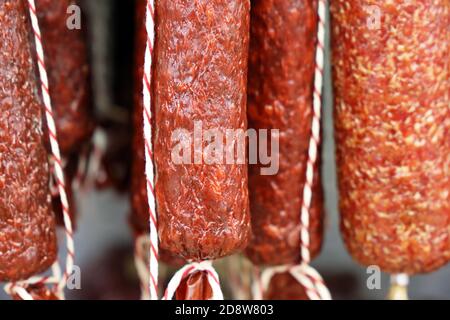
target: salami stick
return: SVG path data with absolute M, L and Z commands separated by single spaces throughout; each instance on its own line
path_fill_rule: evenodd
M 313 91 L 317 21 L 317 0 L 297 0 L 279 1 L 266 0 L 254 2 L 252 8 L 251 39 L 249 65 L 249 77 L 248 110 L 249 126 L 256 129 L 280 129 L 279 172 L 275 175 L 261 175 L 260 165 L 249 165 L 249 188 L 253 237 L 246 253 L 252 262 L 259 265 L 276 265 L 300 262 L 300 214 L 302 203 L 302 191 L 305 183 L 307 162 L 313 112 Z M 310 252 L 313 257 L 319 252 L 322 241 L 322 192 L 318 175 L 318 167 L 316 165 L 313 198 L 310 213 Z
M 427 1 L 349 1 L 337 0 L 331 2 L 333 66 L 335 94 L 335 117 L 342 234 L 349 252 L 360 263 L 366 265 L 377 265 L 385 272 L 413 274 L 433 271 L 447 263 L 450 258 L 449 220 L 450 204 L 450 117 L 449 34 L 450 4 L 449 0 Z
M 147 197 L 147 186 L 145 172 L 145 150 L 143 126 L 143 80 L 144 59 L 147 41 L 147 35 L 145 21 L 146 6 L 147 0 L 138 0 L 136 3 L 136 37 L 135 41 L 134 102 L 133 121 L 134 125 L 133 140 L 133 156 L 131 186 L 131 224 L 136 236 L 135 247 L 135 260 L 138 273 L 141 279 L 142 297 L 146 299 L 151 296 L 148 290 L 149 273 L 148 254 L 150 251 L 150 238 L 146 235 L 149 231 L 149 209 Z M 173 266 L 182 266 L 185 261 L 163 249 L 158 252 L 159 259 L 163 262 Z
M 38 17 L 41 28 L 44 51 L 49 58 L 47 62 L 50 92 L 54 108 L 54 115 L 59 136 L 59 142 L 62 154 L 67 155 L 73 152 L 79 151 L 84 142 L 90 137 L 93 127 L 91 112 L 89 70 L 86 44 L 84 38 L 83 29 L 69 29 L 67 22 L 69 16 L 66 10 L 72 5 L 78 4 L 76 0 L 36 0 L 36 5 Z
M 51 58 L 47 60 L 50 93 L 52 100 L 56 125 L 61 152 L 65 159 L 64 167 L 67 179 L 67 188 L 68 198 L 71 208 L 72 221 L 75 222 L 76 209 L 73 199 L 72 182 L 75 177 L 74 168 L 78 166 L 79 154 L 82 148 L 91 135 L 93 128 L 93 119 L 91 112 L 89 70 L 86 43 L 84 37 L 85 24 L 80 25 L 82 29 L 72 29 L 70 16 L 67 12 L 70 6 L 79 4 L 77 0 L 36 0 L 37 14 L 41 28 L 43 45 L 45 54 Z M 58 192 L 53 194 L 53 202 L 58 224 L 62 224 L 63 216 Z
M 30 35 L 31 30 L 28 19 L 28 11 L 24 1 L 16 1 L 0 0 L 0 65 L 0 105 L 1 109 L 0 134 L 0 281 L 10 281 L 23 280 L 48 268 L 56 259 L 55 219 L 51 210 L 49 183 L 49 169 L 42 128 L 43 106 L 39 97 L 37 84 L 33 66 L 33 56 Z
M 309 265 L 311 258 L 320 248 L 321 236 L 321 203 L 316 201 L 321 192 L 318 182 L 317 167 L 319 160 L 319 152 L 322 86 L 324 58 L 324 46 L 326 15 L 326 1 L 313 2 L 293 1 L 287 2 L 258 2 L 253 8 L 252 37 L 251 67 L 249 103 L 255 110 L 249 109 L 249 117 L 261 128 L 271 128 L 275 125 L 282 128 L 280 147 L 280 172 L 275 177 L 263 177 L 253 168 L 250 179 L 252 209 L 258 214 L 252 215 L 256 236 L 246 253 L 255 263 L 266 264 L 270 256 L 279 256 L 280 252 L 287 255 L 278 262 L 287 264 L 268 268 L 260 275 L 255 266 L 254 298 L 271 297 L 271 285 L 275 288 L 286 279 L 294 279 L 305 289 L 299 291 L 298 299 L 306 297 L 313 299 L 331 299 L 331 295 L 326 287 L 320 274 Z M 286 215 L 286 209 L 299 200 L 297 217 Z M 309 127 L 309 132 L 302 131 L 297 122 L 292 121 L 292 115 L 296 115 L 302 125 Z M 289 194 L 292 189 L 296 190 L 297 184 L 301 184 L 302 196 Z M 303 178 L 299 175 L 298 168 L 304 166 Z M 302 57 L 295 54 L 299 50 L 306 50 Z M 296 50 L 288 51 L 293 42 L 297 46 Z M 308 117 L 308 112 L 312 113 L 308 122 L 303 121 L 304 116 Z M 292 148 L 292 144 L 300 147 L 304 144 L 304 150 Z M 300 58 L 305 58 L 305 65 L 299 65 Z M 264 206 L 269 209 L 270 215 L 265 215 Z M 274 236 L 281 244 L 271 242 Z M 299 29 L 298 19 L 305 24 Z M 298 234 L 293 233 L 291 228 L 298 228 Z M 286 197 L 290 200 L 276 205 Z M 272 203 L 270 198 L 274 198 L 279 201 Z M 286 37 L 293 40 L 285 42 Z M 292 256 L 288 256 L 287 252 L 292 252 Z M 298 251 L 294 251 L 294 243 Z M 281 277 L 276 275 L 285 273 Z
M 176 0 L 172 1 L 156 1 L 156 33 L 154 83 L 155 122 L 154 153 L 156 168 L 156 183 L 155 187 L 159 225 L 160 246 L 187 260 L 197 261 L 215 259 L 234 253 L 246 245 L 249 235 L 250 219 L 248 210 L 247 167 L 242 164 L 175 164 L 170 154 L 176 144 L 171 137 L 176 129 L 185 129 L 193 133 L 195 121 L 201 121 L 204 130 L 216 129 L 225 134 L 226 129 L 246 129 L 246 93 L 250 3 L 246 0 Z

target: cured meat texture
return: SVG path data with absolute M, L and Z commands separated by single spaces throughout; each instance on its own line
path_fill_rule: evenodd
M 427 1 L 350 1 L 339 0 L 331 2 L 333 67 L 335 98 L 335 118 L 342 235 L 353 258 L 365 265 L 377 265 L 387 272 L 412 274 L 432 271 L 445 264 L 450 258 L 450 113 L 449 38 L 450 4 L 449 0 Z
M 313 111 L 312 101 L 317 21 L 316 11 L 317 1 L 296 0 L 282 1 L 265 0 L 252 2 L 251 35 L 248 90 L 248 111 L 249 127 L 256 129 L 276 129 L 280 130 L 279 145 L 279 172 L 275 175 L 261 175 L 261 165 L 249 165 L 249 188 L 253 238 L 245 253 L 254 264 L 269 264 L 274 265 L 300 262 L 300 217 L 303 189 L 306 178 L 306 169 Z M 315 171 L 315 176 L 310 214 L 310 245 L 311 255 L 315 256 L 320 250 L 322 239 L 322 192 L 317 164 Z
M 91 92 L 88 60 L 86 43 L 83 35 L 84 20 L 80 20 L 82 29 L 69 29 L 68 24 L 70 16 L 67 12 L 69 6 L 78 4 L 73 0 L 36 0 L 36 8 L 41 30 L 44 50 L 46 57 L 46 63 L 49 79 L 49 87 L 57 130 L 59 143 L 62 153 L 66 155 L 72 152 L 79 151 L 84 142 L 89 139 L 93 130 L 93 119 L 91 113 Z
M 177 144 L 171 137 L 176 129 L 185 129 L 192 133 L 195 121 L 202 121 L 203 130 L 216 129 L 225 134 L 226 129 L 246 129 L 246 94 L 250 3 L 246 0 L 203 0 L 197 1 L 177 0 L 172 1 L 156 1 L 156 34 L 154 82 L 154 103 L 156 127 L 154 138 L 154 154 L 156 166 L 156 183 L 155 187 L 159 225 L 160 246 L 188 260 L 203 260 L 216 259 L 233 253 L 245 246 L 249 237 L 250 221 L 248 206 L 247 166 L 243 164 L 214 164 L 175 164 L 170 153 Z M 202 141 L 203 149 L 208 144 Z
M 134 85 L 134 100 L 133 121 L 134 125 L 133 140 L 133 156 L 131 186 L 131 207 L 132 207 L 130 219 L 131 225 L 137 235 L 149 232 L 149 213 L 146 184 L 145 167 L 143 120 L 143 99 L 142 86 L 144 58 L 147 35 L 144 21 L 146 5 L 146 0 L 138 0 L 136 3 L 136 33 L 135 56 Z M 160 249 L 159 256 L 160 260 L 173 266 L 180 266 L 184 264 L 184 260 L 177 256 L 163 249 Z
M 31 41 L 31 27 L 28 20 L 28 9 L 25 5 L 25 1 L 0 0 L 0 76 L 0 281 L 13 281 L 25 279 L 48 268 L 56 258 L 55 220 L 51 208 L 49 185 L 49 168 L 42 127 L 43 107 L 39 98 L 38 85 L 35 74 Z

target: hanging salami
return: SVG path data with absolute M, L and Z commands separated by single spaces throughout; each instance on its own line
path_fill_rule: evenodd
M 94 127 L 91 106 L 91 92 L 88 59 L 83 24 L 81 29 L 72 28 L 69 23 L 68 8 L 73 5 L 77 5 L 79 1 L 71 0 L 36 0 L 36 10 L 42 33 L 43 47 L 46 55 L 50 57 L 47 62 L 50 93 L 52 100 L 59 144 L 64 158 L 64 165 L 67 181 L 67 190 L 72 210 L 71 214 L 74 223 L 76 212 L 73 197 L 72 183 L 75 178 L 80 159 L 80 153 L 91 135 Z M 62 224 L 62 214 L 61 205 L 56 186 L 53 195 L 53 205 L 57 218 L 58 224 Z
M 175 164 L 170 154 L 175 146 L 172 135 L 178 129 L 185 129 L 193 133 L 195 121 L 201 121 L 204 130 L 216 129 L 225 134 L 226 129 L 246 129 L 246 91 L 248 50 L 249 0 L 207 0 L 195 1 L 178 0 L 173 1 L 156 1 L 156 41 L 154 55 L 154 100 L 155 120 L 154 155 L 156 170 L 155 187 L 159 224 L 160 247 L 184 258 L 195 261 L 219 258 L 233 253 L 245 246 L 249 235 L 250 219 L 248 210 L 247 167 L 243 164 L 226 164 L 222 162 L 215 164 Z M 207 142 L 203 141 L 202 148 Z
M 261 165 L 249 165 L 249 190 L 252 221 L 253 238 L 246 252 L 252 262 L 259 265 L 276 265 L 300 262 L 300 214 L 302 202 L 302 192 L 305 182 L 313 111 L 312 98 L 314 75 L 317 20 L 317 1 L 307 0 L 291 0 L 287 1 L 257 1 L 253 3 L 250 41 L 248 111 L 249 127 L 256 129 L 280 129 L 279 147 L 279 172 L 274 175 L 261 175 Z M 318 166 L 316 166 L 313 199 L 310 212 L 310 226 L 309 231 L 311 239 L 310 248 L 313 257 L 319 252 L 322 241 L 322 192 L 318 175 Z
M 331 2 L 333 67 L 335 98 L 335 118 L 342 235 L 349 251 L 356 260 L 365 265 L 377 265 L 386 272 L 412 274 L 432 271 L 444 265 L 450 258 L 449 222 L 450 202 L 450 102 L 449 98 L 450 86 L 449 66 L 450 62 L 448 30 L 450 18 L 449 0 L 427 1 L 349 1 L 337 0 Z
M 149 210 L 147 198 L 146 181 L 144 172 L 145 164 L 144 145 L 143 122 L 143 107 L 142 84 L 144 57 L 146 42 L 145 18 L 146 0 L 138 0 L 136 3 L 136 33 L 134 83 L 134 101 L 133 122 L 134 126 L 133 139 L 133 156 L 131 186 L 131 205 L 132 209 L 130 218 L 132 227 L 137 237 L 149 232 Z M 171 265 L 176 266 L 183 265 L 184 260 L 177 256 L 165 250 L 160 250 L 159 254 L 160 260 Z
M 83 29 L 73 29 L 68 27 L 68 15 L 67 11 L 70 6 L 79 3 L 74 0 L 36 0 L 36 8 L 42 34 L 44 52 L 50 57 L 47 62 L 49 73 L 49 80 L 50 92 L 54 108 L 54 112 L 61 151 L 65 155 L 79 151 L 82 145 L 91 135 L 93 128 L 90 99 L 91 91 L 89 77 L 89 69 L 86 44 L 84 38 Z
M 49 184 L 49 169 L 42 124 L 43 112 L 44 108 L 40 99 L 35 73 L 31 41 L 31 30 L 28 18 L 28 11 L 24 1 L 16 1 L 1 0 L 0 5 L 0 66 L 0 105 L 1 109 L 0 134 L 0 281 L 11 281 L 22 280 L 47 269 L 56 259 L 55 221 L 51 208 Z

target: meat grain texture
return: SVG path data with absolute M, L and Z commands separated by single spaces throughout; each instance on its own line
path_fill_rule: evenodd
M 32 36 L 30 23 L 28 19 L 28 10 L 24 1 L 0 0 L 0 7 L 0 85 L 0 281 L 14 281 L 24 279 L 45 270 L 54 262 L 56 255 L 55 221 L 51 208 L 49 185 L 49 171 L 47 153 L 43 136 L 42 121 L 44 108 L 39 97 L 38 83 L 35 74 L 31 42 Z
M 354 258 L 364 265 L 379 265 L 385 272 L 413 274 L 432 271 L 444 265 L 450 258 L 450 107 L 449 46 L 450 4 L 449 0 L 425 1 L 359 1 L 337 0 L 331 2 L 333 67 L 335 98 L 335 118 L 342 232 L 347 247 Z
M 250 4 L 248 0 L 175 0 L 171 1 L 156 1 L 156 34 L 154 82 L 154 103 L 156 128 L 154 138 L 154 154 L 156 166 L 156 183 L 155 187 L 159 220 L 160 247 L 188 260 L 201 260 L 216 259 L 233 253 L 245 246 L 249 237 L 250 223 L 248 204 L 247 167 L 243 164 L 206 164 L 176 164 L 172 161 L 171 152 L 177 143 L 171 139 L 174 130 L 183 128 L 192 133 L 195 121 L 202 121 L 203 130 L 214 128 L 225 134 L 226 129 L 246 129 L 246 90 L 247 76 Z M 208 144 L 203 140 L 203 148 Z
M 261 175 L 261 165 L 249 165 L 249 188 L 253 238 L 245 252 L 252 262 L 261 265 L 274 265 L 300 262 L 300 217 L 303 189 L 306 178 L 306 169 L 313 111 L 312 98 L 314 76 L 317 21 L 317 1 L 295 0 L 282 1 L 268 0 L 252 1 L 251 30 L 251 39 L 249 59 L 248 106 L 249 127 L 256 129 L 279 129 L 279 172 L 275 175 Z M 320 251 L 322 240 L 322 192 L 317 165 L 315 172 L 309 231 L 311 239 L 310 248 L 312 257 Z

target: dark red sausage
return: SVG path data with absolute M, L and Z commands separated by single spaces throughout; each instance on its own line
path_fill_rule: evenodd
M 131 224 L 136 235 L 149 232 L 149 217 L 147 193 L 146 187 L 145 166 L 143 122 L 143 103 L 142 86 L 144 58 L 147 35 L 145 28 L 145 21 L 144 21 L 146 5 L 147 0 L 138 0 L 136 3 L 136 33 L 135 56 L 134 85 L 134 101 L 133 122 L 134 126 L 133 139 L 133 156 L 131 186 Z M 159 253 L 160 260 L 173 266 L 180 266 L 184 264 L 184 260 L 165 250 L 161 249 Z
M 55 221 L 51 208 L 49 185 L 49 174 L 48 157 L 43 136 L 42 120 L 44 108 L 39 97 L 39 90 L 34 68 L 34 55 L 31 44 L 32 34 L 28 16 L 28 8 L 25 1 L 9 0 L 0 0 L 0 66 L 0 261 L 0 281 L 13 281 L 27 278 L 46 269 L 54 262 L 56 255 Z
M 335 95 L 335 118 L 342 235 L 353 258 L 365 265 L 377 265 L 387 272 L 412 274 L 432 271 L 447 263 L 450 259 L 450 110 L 449 39 L 450 5 L 449 0 L 426 1 L 420 0 L 391 2 L 385 1 L 337 0 L 331 2 L 333 67 Z
M 154 82 L 154 94 L 156 129 L 154 137 L 154 154 L 156 166 L 156 193 L 161 247 L 188 260 L 216 259 L 233 253 L 245 246 L 249 237 L 250 219 L 248 207 L 247 166 L 238 164 L 190 164 L 176 165 L 171 158 L 171 152 L 176 143 L 170 140 L 175 129 L 184 128 L 192 133 L 195 121 L 201 120 L 204 129 L 215 128 L 224 133 L 226 129 L 246 129 L 246 94 L 250 4 L 248 0 L 184 0 L 164 1 L 155 1 L 157 13 Z
M 251 33 L 248 91 L 248 111 L 249 127 L 256 129 L 280 129 L 279 152 L 279 172 L 275 175 L 261 175 L 259 165 L 249 165 L 249 189 L 252 220 L 253 239 L 245 252 L 254 264 L 270 264 L 274 265 L 300 262 L 300 217 L 303 189 L 306 177 L 307 152 L 311 135 L 311 128 L 313 108 L 312 100 L 317 20 L 316 11 L 317 1 L 309 0 L 288 0 L 282 1 L 263 0 L 252 2 Z M 310 219 L 311 253 L 312 257 L 319 252 L 322 241 L 322 192 L 318 176 L 319 171 L 317 166 Z
M 82 21 L 81 30 L 75 29 L 71 30 L 67 26 L 67 21 L 69 17 L 67 10 L 70 5 L 77 4 L 75 0 L 36 0 L 36 7 L 42 34 L 43 45 L 46 56 L 46 61 L 49 77 L 49 85 L 61 152 L 66 155 L 79 150 L 83 144 L 91 135 L 93 128 L 93 123 L 91 115 L 89 69 L 86 45 L 83 32 L 86 27 L 84 19 Z
M 264 300 L 309 300 L 309 297 L 307 296 L 305 288 L 294 278 L 288 273 L 280 273 L 274 275 L 270 282 L 269 288 L 264 294 Z

